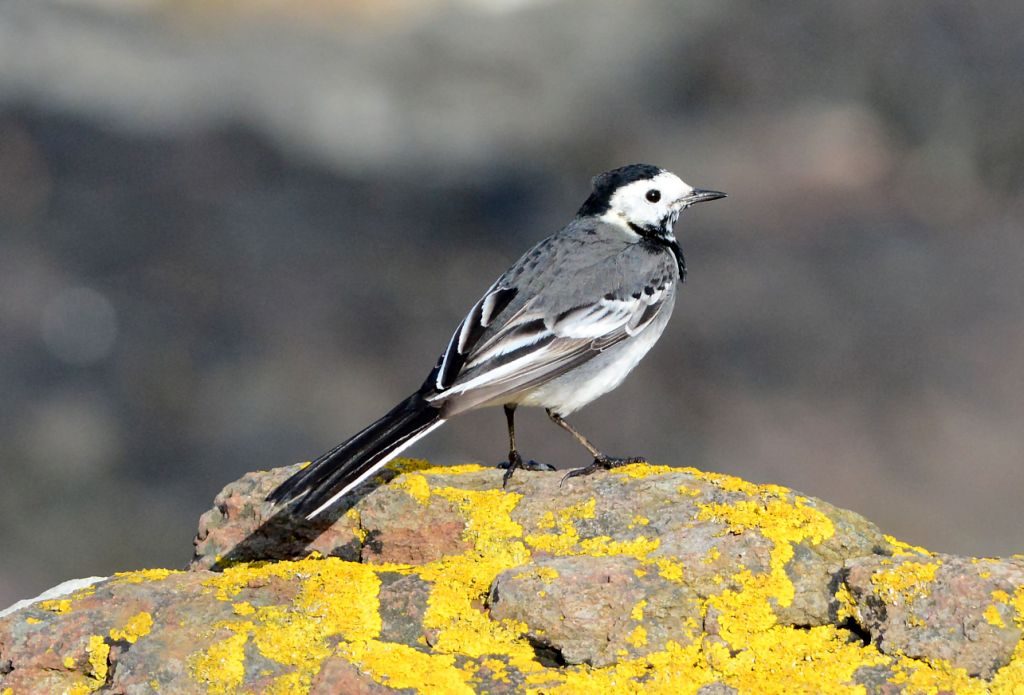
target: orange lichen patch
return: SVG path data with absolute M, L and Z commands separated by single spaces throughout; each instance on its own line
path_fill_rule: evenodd
M 133 644 L 140 638 L 146 636 L 151 631 L 153 624 L 152 616 L 147 612 L 140 612 L 128 620 L 128 621 L 122 628 L 114 628 L 109 631 L 109 635 L 112 640 L 122 641 L 126 641 Z
M 871 578 L 874 594 L 886 601 L 898 606 L 902 602 L 906 605 L 912 605 L 916 599 L 927 596 L 931 590 L 930 584 L 933 580 L 938 569 L 942 565 L 941 560 L 928 563 L 914 562 L 902 562 L 874 573 Z M 892 564 L 888 560 L 882 564 Z
M 883 536 L 887 543 L 892 547 L 894 556 L 898 556 L 917 555 L 927 557 L 931 557 L 933 554 L 925 548 L 907 543 L 899 540 L 888 534 Z

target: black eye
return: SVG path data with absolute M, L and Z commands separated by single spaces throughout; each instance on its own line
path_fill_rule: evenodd
M 649 202 L 653 203 L 657 203 L 661 198 L 661 194 L 659 190 L 655 189 L 652 189 L 646 192 L 646 198 Z

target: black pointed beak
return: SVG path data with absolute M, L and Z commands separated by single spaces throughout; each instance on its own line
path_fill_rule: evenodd
M 709 201 L 727 197 L 726 193 L 711 190 L 699 189 L 693 189 L 691 192 L 677 201 L 681 204 L 681 207 L 685 208 L 697 203 Z

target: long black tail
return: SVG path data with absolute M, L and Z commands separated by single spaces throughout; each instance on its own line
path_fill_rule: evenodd
M 430 405 L 417 392 L 399 404 L 377 421 L 349 439 L 323 454 L 305 468 L 299 471 L 269 494 L 268 499 L 275 502 L 298 499 L 295 510 L 311 519 L 327 508 L 343 495 L 358 485 L 406 448 L 444 422 L 438 409 Z

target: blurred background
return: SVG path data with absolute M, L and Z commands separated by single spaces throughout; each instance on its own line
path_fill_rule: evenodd
M 69 578 L 147 566 L 184 566 L 198 518 L 221 487 L 246 472 L 308 459 L 365 425 L 418 386 L 470 304 L 520 253 L 570 219 L 599 171 L 640 160 L 669 168 L 693 185 L 728 191 L 729 200 L 689 210 L 677 227 L 691 272 L 661 343 L 620 389 L 578 414 L 576 424 L 607 450 L 783 484 L 856 510 L 899 538 L 945 552 L 992 555 L 1024 552 L 1024 117 L 1024 4 L 1014 0 L 773 4 L 719 0 L 311 0 L 3 0 L 0 14 L 0 607 Z M 498 462 L 505 452 L 504 417 L 493 409 L 457 420 L 409 452 L 441 463 Z M 586 464 L 585 454 L 537 410 L 520 416 L 523 454 L 565 468 Z

